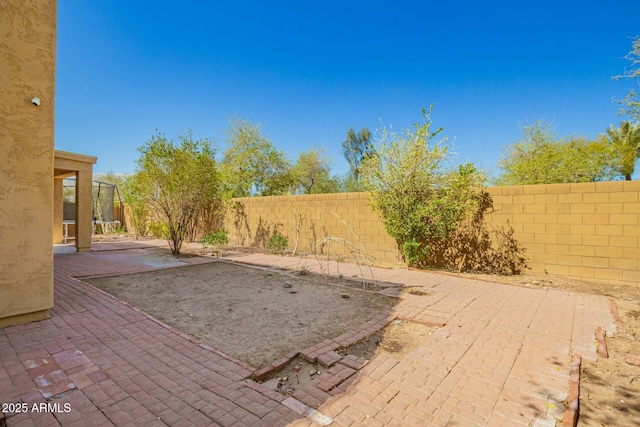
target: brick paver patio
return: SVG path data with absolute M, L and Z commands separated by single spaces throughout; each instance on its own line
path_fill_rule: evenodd
M 427 288 L 432 293 L 427 297 L 403 293 L 391 316 L 371 322 L 382 325 L 395 317 L 424 323 L 444 325 L 401 360 L 379 355 L 368 362 L 351 356 L 342 360 L 334 351 L 337 344 L 331 339 L 303 352 L 330 367 L 321 377 L 287 398 L 251 380 L 255 373 L 252 368 L 160 323 L 151 317 L 73 278 L 84 276 L 140 272 L 160 267 L 141 256 L 136 243 L 94 245 L 95 252 L 55 255 L 55 305 L 49 320 L 0 329 L 0 403 L 27 403 L 27 413 L 7 414 L 7 426 L 154 425 L 275 426 L 288 425 L 383 426 L 470 425 L 491 426 L 524 425 L 552 426 L 562 416 L 569 383 L 571 356 L 576 353 L 591 361 L 598 357 L 594 332 L 598 325 L 613 332 L 615 327 L 607 298 L 546 289 L 509 286 L 432 273 L 394 269 L 367 269 L 362 271 L 380 281 Z M 231 256 L 234 261 L 284 268 L 301 268 L 300 259 L 257 254 Z M 340 264 L 340 272 L 347 277 L 362 273 L 356 265 Z M 31 411 L 33 403 L 59 404 L 41 412 Z M 322 271 L 318 261 L 305 259 L 302 263 L 312 271 Z M 209 258 L 184 258 L 183 263 L 209 262 Z

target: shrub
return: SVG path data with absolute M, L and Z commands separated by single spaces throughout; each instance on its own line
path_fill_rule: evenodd
M 227 231 L 221 229 L 214 232 L 210 232 L 204 235 L 198 242 L 202 244 L 204 250 L 209 248 L 216 249 L 223 245 L 227 244 L 229 240 Z
M 222 183 L 219 177 L 214 149 L 208 139 L 194 139 L 191 131 L 179 135 L 175 141 L 158 132 L 139 148 L 140 156 L 137 162 L 135 177 L 137 197 L 147 205 L 156 218 L 166 226 L 166 235 L 162 229 L 160 234 L 165 235 L 173 254 L 179 255 L 183 241 L 188 238 L 194 222 L 200 218 L 203 212 L 212 207 L 222 208 Z
M 273 253 L 278 253 L 282 254 L 286 248 L 288 244 L 288 238 L 282 235 L 279 231 L 275 231 L 273 235 L 268 239 L 267 245 L 267 249 Z
M 362 177 L 366 189 L 370 191 L 369 205 L 381 213 L 387 232 L 396 240 L 406 262 L 411 266 L 423 267 L 429 265 L 431 248 L 441 242 L 446 242 L 454 231 L 477 211 L 482 192 L 483 175 L 470 163 L 452 169 L 445 167 L 448 160 L 448 148 L 445 140 L 434 141 L 442 129 L 431 131 L 431 110 L 422 109 L 424 122 L 415 124 L 414 129 L 407 129 L 398 134 L 384 128 L 377 144 L 375 154 L 363 164 Z
M 148 227 L 149 232 L 154 238 L 159 239 L 169 239 L 169 228 L 165 223 L 155 222 L 149 224 Z

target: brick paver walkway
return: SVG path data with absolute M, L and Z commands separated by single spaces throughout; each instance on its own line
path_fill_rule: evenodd
M 253 370 L 243 362 L 236 361 L 73 278 L 78 276 L 131 273 L 158 268 L 163 264 L 151 262 L 135 244 L 126 245 L 130 249 L 55 256 L 55 306 L 48 320 L 0 330 L 0 403 L 26 403 L 30 411 L 7 416 L 7 426 L 90 425 L 221 425 L 225 426 L 334 425 L 338 426 L 381 425 L 397 426 L 454 425 L 553 425 L 562 415 L 562 400 L 567 396 L 570 355 L 577 352 L 587 359 L 596 359 L 594 328 L 601 326 L 613 331 L 614 326 L 607 298 L 558 291 L 507 286 L 407 270 L 366 269 L 376 280 L 431 289 L 428 297 L 404 293 L 390 318 L 371 321 L 376 325 L 396 317 L 428 323 L 444 325 L 402 360 L 379 356 L 368 362 L 354 357 L 342 359 L 331 351 L 337 346 L 332 340 L 304 351 L 331 367 L 316 382 L 287 398 L 252 381 Z M 234 260 L 267 266 L 300 268 L 300 259 L 255 254 L 238 256 Z M 359 267 L 341 264 L 340 271 L 347 277 L 360 273 Z M 49 402 L 46 412 L 33 412 L 33 403 Z M 310 270 L 321 271 L 317 261 L 303 261 Z M 209 262 L 207 258 L 186 258 L 185 263 Z M 112 249 L 115 245 L 95 245 L 95 249 Z
M 561 402 L 568 396 L 571 354 L 579 354 L 587 360 L 596 361 L 595 329 L 599 325 L 614 333 L 615 329 L 608 299 L 604 297 L 566 292 L 552 289 L 517 287 L 466 279 L 434 273 L 393 269 L 369 269 L 341 263 L 339 269 L 345 277 L 364 274 L 367 279 L 427 288 L 433 293 L 427 297 L 404 293 L 394 313 L 398 317 L 425 323 L 446 325 L 427 339 L 413 352 L 400 361 L 380 355 L 361 369 L 344 393 L 329 397 L 316 408 L 340 425 L 406 426 L 445 425 L 468 426 L 555 425 L 556 418 L 562 418 L 564 407 Z M 307 260 L 253 254 L 236 256 L 237 261 L 297 270 L 303 266 L 315 272 L 337 272 L 336 265 L 311 259 Z M 300 396 L 302 401 L 313 406 L 314 399 Z

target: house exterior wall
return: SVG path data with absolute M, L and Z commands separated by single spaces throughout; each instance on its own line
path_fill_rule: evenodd
M 593 183 L 494 187 L 485 189 L 491 196 L 493 209 L 485 218 L 489 230 L 504 227 L 514 230 L 513 237 L 525 250 L 526 263 L 531 272 L 555 274 L 582 279 L 617 284 L 640 285 L 640 181 Z M 228 212 L 226 226 L 232 244 L 251 246 L 265 246 L 268 238 L 276 229 L 288 238 L 290 251 L 298 240 L 298 253 L 313 253 L 314 242 L 324 241 L 324 254 L 329 249 L 327 240 L 331 240 L 331 252 L 350 260 L 359 252 L 375 258 L 375 263 L 380 265 L 399 264 L 400 256 L 395 241 L 388 235 L 380 218 L 367 204 L 368 193 L 343 193 L 302 196 L 258 197 L 233 199 L 235 207 Z
M 0 235 L 3 243 L 0 247 L 0 327 L 48 317 L 48 309 L 53 306 L 53 257 L 52 252 L 53 210 L 54 112 L 56 28 L 57 5 L 55 0 L 1 0 L 0 6 L 0 97 Z M 39 97 L 42 103 L 36 107 L 31 102 L 33 97 Z
M 91 247 L 91 242 L 93 218 L 93 197 L 92 193 L 93 181 L 93 165 L 98 161 L 96 157 L 81 154 L 55 150 L 54 155 L 54 173 L 53 178 L 55 182 L 61 181 L 62 177 L 75 176 L 76 187 L 75 202 L 75 244 L 78 252 L 88 252 Z M 62 192 L 62 184 L 60 184 L 60 191 L 54 191 L 54 220 L 53 225 L 54 229 L 53 236 L 54 242 L 58 237 L 58 232 L 63 226 L 62 211 L 63 207 Z

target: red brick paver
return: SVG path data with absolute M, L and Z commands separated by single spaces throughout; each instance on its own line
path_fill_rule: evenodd
M 0 373 L 7 372 L 6 377 L 0 376 L 0 403 L 28 403 L 27 413 L 6 414 L 8 426 L 33 425 L 159 425 L 202 425 L 206 426 L 257 425 L 271 426 L 284 425 L 301 418 L 299 414 L 251 388 L 243 381 L 253 373 L 249 366 L 218 352 L 184 334 L 180 334 L 143 313 L 72 277 L 118 274 L 146 271 L 164 267 L 143 256 L 144 249 L 129 244 L 120 251 L 118 245 L 97 245 L 99 252 L 55 255 L 55 305 L 48 320 L 19 326 L 0 329 Z M 168 266 L 189 263 L 210 262 L 205 258 L 185 258 L 180 261 L 168 262 Z M 34 411 L 33 404 L 58 403 L 41 413 Z
M 511 425 L 553 425 L 563 414 L 562 402 L 569 391 L 572 355 L 577 354 L 590 361 L 598 358 L 595 331 L 598 326 L 615 333 L 615 326 L 607 298 L 555 290 L 513 287 L 430 273 L 397 269 L 362 269 L 341 262 L 340 270 L 346 278 L 363 273 L 374 276 L 369 278 L 392 284 L 393 295 L 400 286 L 423 287 L 431 291 L 428 297 L 403 293 L 392 316 L 382 315 L 357 330 L 302 351 L 303 357 L 320 359 L 331 368 L 318 377 L 318 381 L 300 389 L 293 397 L 285 397 L 251 380 L 253 369 L 184 334 L 178 333 L 149 316 L 81 282 L 73 277 L 132 273 L 175 265 L 150 262 L 136 246 L 95 245 L 98 252 L 55 256 L 55 305 L 49 320 L 0 329 L 0 403 L 55 404 L 45 411 L 7 414 L 7 426 L 36 425 L 221 425 L 225 426 L 332 425 L 340 426 Z M 337 361 L 332 351 L 384 326 L 393 317 L 442 326 L 401 360 L 380 354 L 369 362 L 351 355 Z M 253 254 L 235 257 L 235 261 L 267 266 L 297 268 L 300 259 Z M 210 262 L 205 258 L 185 258 L 176 264 Z M 306 268 L 320 273 L 321 267 L 310 260 Z M 158 246 L 158 242 L 144 242 L 144 246 Z
M 341 262 L 340 270 L 346 278 L 365 272 L 369 280 L 428 289 L 432 294 L 425 296 L 403 293 L 393 315 L 403 319 L 443 326 L 400 361 L 380 354 L 362 368 L 342 394 L 337 394 L 316 407 L 320 412 L 332 417 L 338 426 L 379 425 L 418 426 L 433 425 L 490 426 L 523 425 L 552 426 L 565 414 L 563 403 L 569 392 L 572 355 L 578 354 L 591 361 L 598 357 L 595 333 L 597 326 L 615 333 L 615 324 L 606 297 L 572 293 L 551 289 L 517 287 L 484 282 L 433 273 L 398 269 L 362 269 Z M 300 259 L 253 254 L 236 257 L 236 261 L 292 269 L 299 268 Z M 326 271 L 327 267 L 310 260 L 305 267 L 314 272 Z M 299 395 L 303 401 L 313 403 L 313 399 L 304 395 L 304 388 Z

